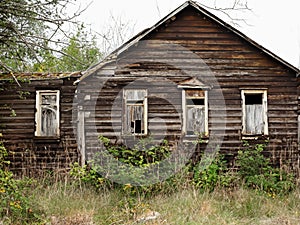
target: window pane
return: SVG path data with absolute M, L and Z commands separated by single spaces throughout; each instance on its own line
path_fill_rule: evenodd
M 146 95 L 146 94 L 145 90 L 126 90 L 126 100 L 128 101 L 133 100 L 137 101 L 135 100 L 144 100 L 144 99 Z
M 44 106 L 42 107 L 41 116 L 41 136 L 55 136 L 57 133 L 57 129 L 58 127 L 56 115 L 56 110 L 53 109 L 49 107 Z
M 246 133 L 249 134 L 263 134 L 264 123 L 263 122 L 263 109 L 262 104 L 252 104 L 250 105 L 246 105 Z
M 139 106 L 129 105 L 127 107 L 126 120 L 127 122 L 126 127 L 126 131 L 130 133 L 136 134 L 140 134 L 144 133 L 144 109 L 143 105 Z
M 205 96 L 205 92 L 202 90 L 196 89 L 198 90 L 187 89 L 186 91 L 185 89 L 186 97 L 189 98 L 199 98 L 197 97 L 201 98 L 199 97 L 204 98 Z
M 124 133 L 127 134 L 142 134 L 146 133 L 145 127 L 146 125 L 144 119 L 145 113 L 146 96 L 147 90 L 137 89 L 134 89 L 130 90 L 125 90 L 124 100 L 125 104 L 125 112 Z
M 59 91 L 55 91 L 49 90 L 51 91 L 37 91 L 37 100 L 36 105 L 37 109 L 36 116 L 36 127 L 37 129 L 35 133 L 38 136 L 51 137 L 59 135 L 59 107 L 58 103 Z
M 195 134 L 204 133 L 205 131 L 205 108 L 203 107 L 187 107 L 187 134 L 191 135 Z
M 45 105 L 56 105 L 56 95 L 44 95 L 46 94 L 42 95 L 42 104 Z

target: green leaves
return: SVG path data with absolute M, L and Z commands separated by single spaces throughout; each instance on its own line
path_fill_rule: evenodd
M 31 224 L 31 222 L 38 222 L 39 218 L 36 217 L 29 202 L 29 197 L 25 195 L 25 193 L 32 182 L 32 180 L 24 178 L 19 180 L 20 179 L 15 179 L 13 173 L 7 170 L 5 166 L 9 164 L 9 161 L 5 161 L 8 154 L 6 149 L 4 146 L 2 141 L 0 141 L 0 218 L 4 218 L 2 222 L 5 224 Z
M 153 164 L 158 163 L 162 160 L 166 158 L 170 155 L 170 151 L 168 141 L 164 140 L 160 145 L 156 145 L 151 138 L 140 139 L 137 144 L 135 144 L 131 150 L 125 146 L 121 145 L 115 145 L 111 144 L 108 138 L 101 136 L 99 138 L 102 143 L 107 150 L 113 157 L 121 162 L 134 166 L 143 167 L 150 165 L 148 164 Z
M 230 185 L 228 181 L 231 177 L 230 174 L 226 173 L 227 171 L 226 161 L 224 160 L 224 156 L 220 154 L 217 154 L 213 160 L 209 158 L 204 158 L 201 160 L 207 160 L 212 163 L 208 166 L 209 167 L 203 168 L 201 167 L 199 162 L 193 169 L 193 182 L 196 187 L 201 189 L 204 190 L 213 191 L 217 186 L 224 187 L 229 187 Z
M 263 155 L 263 151 L 267 145 L 263 144 L 258 144 L 251 146 L 246 143 L 245 148 L 242 150 L 238 151 L 238 154 L 236 162 L 238 167 L 238 174 L 244 181 L 246 186 L 265 193 L 272 197 L 278 194 L 282 194 L 286 193 L 290 191 L 295 187 L 293 175 L 289 174 L 283 170 L 279 168 L 274 168 L 270 163 L 270 159 Z
M 96 43 L 96 37 L 90 33 L 84 30 L 84 26 L 80 26 L 75 34 L 70 38 L 68 43 L 66 47 L 62 48 L 58 54 L 50 50 L 45 50 L 42 54 L 43 61 L 34 65 L 33 70 L 41 72 L 47 71 L 48 72 L 66 72 L 81 71 L 86 69 L 93 64 L 97 63 L 102 57 L 102 55 Z
M 72 71 L 85 69 L 99 59 L 100 54 L 95 42 L 95 38 L 88 33 L 83 32 L 83 26 L 80 25 L 77 33 L 72 34 L 72 29 L 77 29 L 77 23 L 74 19 L 80 14 L 80 10 L 70 17 L 70 12 L 66 12 L 68 6 L 73 0 L 16 0 L 2 0 L 0 3 L 0 71 L 5 72 L 11 71 L 15 72 L 19 71 L 23 72 L 27 71 L 40 72 L 46 71 L 49 72 Z M 71 28 L 71 32 L 67 31 Z

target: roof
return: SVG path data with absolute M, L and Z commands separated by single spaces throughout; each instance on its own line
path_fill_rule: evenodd
M 66 78 L 71 77 L 79 78 L 81 76 L 81 72 L 77 71 L 77 72 L 56 73 L 41 73 L 37 72 L 27 73 L 0 73 L 0 80 L 10 80 L 14 79 L 19 80 L 50 80 Z
M 203 14 L 224 27 L 231 31 L 249 43 L 262 51 L 271 57 L 284 65 L 288 68 L 295 72 L 297 76 L 300 75 L 300 70 L 278 56 L 272 52 L 260 45 L 256 42 L 235 28 L 199 5 L 195 1 L 188 0 L 180 6 L 163 18 L 150 28 L 146 29 L 139 33 L 123 44 L 106 57 L 104 60 L 83 72 L 83 75 L 78 82 L 84 79 L 97 70 L 101 68 L 105 65 L 113 61 L 123 52 L 128 49 L 150 33 L 156 29 L 177 14 L 189 6 L 191 6 Z

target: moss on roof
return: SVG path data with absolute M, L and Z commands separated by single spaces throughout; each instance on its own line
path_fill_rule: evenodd
M 79 71 L 75 72 L 71 72 L 59 73 L 44 73 L 34 72 L 28 73 L 30 72 L 22 73 L 0 73 L 0 80 L 9 80 L 13 79 L 22 80 L 43 80 L 60 79 L 70 77 L 79 77 L 81 76 L 81 72 Z

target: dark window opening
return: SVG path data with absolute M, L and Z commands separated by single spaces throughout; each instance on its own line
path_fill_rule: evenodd
M 131 128 L 134 128 L 134 133 L 141 134 L 142 132 L 142 121 L 140 120 L 135 120 L 133 123 L 134 127 Z
M 245 97 L 245 104 L 248 105 L 262 104 L 262 94 L 246 94 Z
M 127 104 L 143 104 L 143 100 L 127 100 Z
M 187 99 L 186 101 L 188 102 L 185 104 L 190 105 L 204 105 L 205 103 L 204 104 L 204 99 Z

